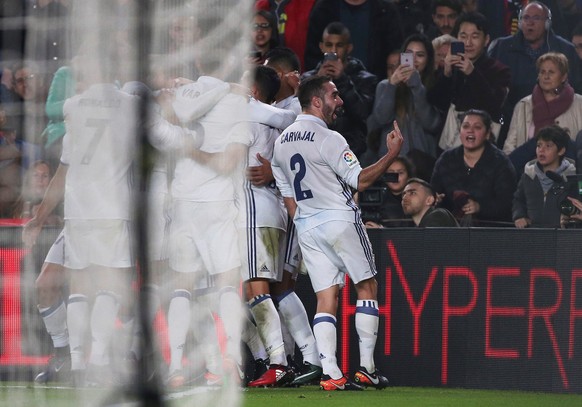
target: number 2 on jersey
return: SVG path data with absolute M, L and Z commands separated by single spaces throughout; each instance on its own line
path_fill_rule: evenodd
M 301 182 L 305 176 L 306 172 L 306 167 L 305 162 L 303 158 L 300 154 L 296 154 L 291 157 L 290 164 L 291 170 L 294 171 L 297 169 L 293 183 L 295 192 L 296 200 L 299 201 L 307 199 L 313 198 L 313 194 L 311 190 L 303 190 L 301 187 Z

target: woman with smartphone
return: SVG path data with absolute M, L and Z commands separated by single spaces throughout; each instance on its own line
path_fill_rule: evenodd
M 424 179 L 429 179 L 436 156 L 436 133 L 440 126 L 440 115 L 437 109 L 428 102 L 426 94 L 434 82 L 434 51 L 428 38 L 422 34 L 413 34 L 404 41 L 401 51 L 400 64 L 394 71 L 391 76 L 381 81 L 376 87 L 375 100 L 372 114 L 367 121 L 372 143 L 374 134 L 385 134 L 390 131 L 393 121 L 397 121 L 404 137 L 404 143 L 400 155 L 407 155 L 411 160 L 416 168 L 418 176 Z M 380 142 L 379 156 L 384 154 L 383 147 Z
M 252 49 L 248 57 L 250 64 L 262 65 L 264 63 L 267 52 L 279 45 L 278 38 L 277 24 L 274 16 L 271 12 L 264 10 L 259 10 L 254 15 L 251 28 L 251 35 Z

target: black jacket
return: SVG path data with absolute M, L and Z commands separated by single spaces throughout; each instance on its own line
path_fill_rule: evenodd
M 339 95 L 344 102 L 343 111 L 339 113 L 335 124 L 329 127 L 337 131 L 344 136 L 353 152 L 357 155 L 361 155 L 366 151 L 367 143 L 367 129 L 366 120 L 372 111 L 376 87 L 378 82 L 377 77 L 366 70 L 363 64 L 358 60 L 354 58 L 348 57 L 345 64 L 344 73 L 339 79 L 333 81 L 339 91 Z M 304 79 L 317 74 L 321 63 L 319 63 L 315 69 L 304 73 L 301 79 Z

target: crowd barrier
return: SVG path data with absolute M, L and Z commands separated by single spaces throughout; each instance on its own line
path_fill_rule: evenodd
M 377 261 L 380 316 L 376 360 L 378 366 L 395 386 L 438 386 L 489 389 L 506 389 L 553 392 L 582 392 L 582 260 L 580 254 L 582 243 L 582 230 L 526 230 L 491 228 L 428 229 L 403 228 L 369 230 Z M 45 362 L 51 347 L 35 307 L 31 283 L 40 269 L 44 254 L 59 232 L 51 229 L 44 230 L 33 252 L 25 251 L 20 244 L 21 227 L 0 227 L 0 372 L 25 366 L 34 367 Z M 353 286 L 348 282 L 341 294 L 338 316 L 338 358 L 343 371 L 350 372 L 358 368 L 358 341 L 355 334 L 354 317 L 356 296 Z M 300 276 L 297 289 L 311 317 L 315 310 L 315 298 L 307 276 Z

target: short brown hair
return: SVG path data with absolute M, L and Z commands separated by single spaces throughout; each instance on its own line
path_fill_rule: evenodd
M 556 52 L 549 52 L 542 55 L 537 59 L 536 64 L 536 68 L 539 72 L 540 67 L 542 63 L 548 61 L 552 61 L 558 68 L 561 74 L 568 74 L 569 68 L 568 59 L 564 54 Z

